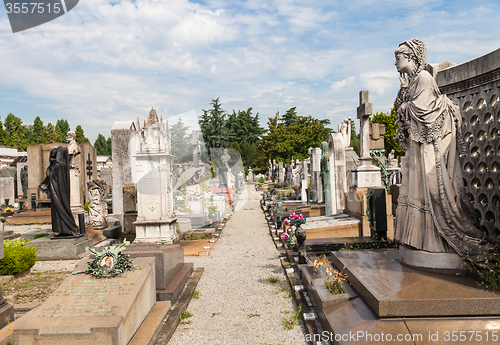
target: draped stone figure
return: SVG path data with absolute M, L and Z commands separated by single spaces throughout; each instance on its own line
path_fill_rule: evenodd
M 395 238 L 402 243 L 428 252 L 451 253 L 455 252 L 462 256 L 467 257 L 481 266 L 488 257 L 487 252 L 495 246 L 492 239 L 479 229 L 468 198 L 465 193 L 459 159 L 459 155 L 466 152 L 461 131 L 461 115 L 458 106 L 440 92 L 434 79 L 426 70 L 426 46 L 417 38 L 401 43 L 395 52 L 396 60 L 395 64 L 400 75 L 401 85 L 394 106 L 398 113 L 397 122 L 399 128 L 396 136 L 406 154 L 402 168 L 402 182 L 396 215 L 396 222 Z
M 65 237 L 70 236 L 77 237 L 81 236 L 72 214 L 70 207 L 70 184 L 69 161 L 68 148 L 62 145 L 55 148 L 50 151 L 50 164 L 46 171 L 46 178 L 39 187 L 50 196 L 51 202 L 51 211 L 52 231 L 59 234 L 58 237 Z

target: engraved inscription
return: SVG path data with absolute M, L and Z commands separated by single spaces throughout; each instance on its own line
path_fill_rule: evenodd
M 53 295 L 58 297 L 61 301 L 56 306 L 48 307 L 44 307 L 42 313 L 37 316 L 43 318 L 74 317 L 86 316 L 91 317 L 110 316 L 114 315 L 112 310 L 116 307 L 110 304 L 107 297 L 114 295 L 127 295 L 130 291 L 131 283 L 123 283 L 118 279 L 88 279 L 76 284 L 62 284 Z

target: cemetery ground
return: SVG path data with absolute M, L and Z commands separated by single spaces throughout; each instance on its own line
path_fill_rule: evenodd
M 181 314 L 178 326 L 168 344 L 304 344 L 303 328 L 290 286 L 281 264 L 279 253 L 269 235 L 268 226 L 259 205 L 261 194 L 255 191 L 253 185 L 249 185 L 240 197 L 234 212 L 228 221 L 221 235 L 207 256 L 185 256 L 185 262 L 194 262 L 195 269 L 202 267 L 204 271 L 186 309 Z M 16 307 L 16 317 L 45 300 L 73 270 L 77 260 L 65 260 L 63 261 L 39 261 L 32 267 L 32 274 L 17 278 L 6 277 L 1 285 L 4 296 Z M 23 229 L 11 226 L 16 232 L 43 229 L 49 225 L 32 225 Z

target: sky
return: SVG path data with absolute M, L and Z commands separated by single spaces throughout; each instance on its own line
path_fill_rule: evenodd
M 262 127 L 267 127 L 267 119 L 294 106 L 299 115 L 331 120 L 333 129 L 345 118 L 356 118 L 360 90 L 369 90 L 374 112 L 390 112 L 400 82 L 394 64 L 394 49 L 405 40 L 417 37 L 427 43 L 427 63 L 439 63 L 447 60 L 456 63 L 462 63 L 500 48 L 500 1 L 376 0 L 329 1 L 305 0 L 192 1 L 178 0 L 133 1 L 127 0 L 80 0 L 77 6 L 59 18 L 28 30 L 12 33 L 5 7 L 0 10 L 0 116 L 3 121 L 10 111 L 29 126 L 38 115 L 45 124 L 66 118 L 72 129 L 81 124 L 92 144 L 100 132 L 107 138 L 114 121 L 145 119 L 152 106 L 172 124 L 178 121 L 180 113 L 183 122 L 193 128 L 197 128 L 197 116 L 210 107 L 211 100 L 219 97 L 223 108 L 228 112 L 253 108 L 253 114 L 259 113 Z

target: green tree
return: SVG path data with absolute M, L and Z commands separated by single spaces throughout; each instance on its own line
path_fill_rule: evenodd
M 220 103 L 219 98 L 217 98 L 211 101 L 212 109 L 206 110 L 203 109 L 203 113 L 199 120 L 199 125 L 202 132 L 203 139 L 209 154 L 212 148 L 220 148 L 228 146 L 228 133 L 226 123 L 227 113 L 221 108 L 222 104 Z
M 58 135 L 56 132 L 56 128 L 49 122 L 46 127 L 45 129 L 46 135 L 46 141 L 47 143 L 51 143 L 58 142 Z
M 175 156 L 174 161 L 176 163 L 181 163 L 186 162 L 192 159 L 191 139 L 191 135 L 188 134 L 189 127 L 185 125 L 180 117 L 179 118 L 178 122 L 174 124 L 170 127 L 171 139 L 171 153 Z
M 388 155 L 394 149 L 396 156 L 404 156 L 404 152 L 401 148 L 398 141 L 393 138 L 396 136 L 396 130 L 398 127 L 396 124 L 397 113 L 394 108 L 392 108 L 390 114 L 388 114 L 381 112 L 375 114 L 371 119 L 371 123 L 380 123 L 385 125 L 385 133 L 384 138 L 385 154 Z
M 21 120 L 11 113 L 9 113 L 6 117 L 4 121 L 5 130 L 10 137 L 12 134 L 12 122 L 17 119 Z
M 109 153 L 110 157 L 112 154 L 112 141 L 111 137 L 108 137 L 107 142 L 107 149 Z
M 62 133 L 60 127 L 57 125 L 56 124 L 54 131 L 55 141 L 53 142 L 58 142 L 62 143 L 65 142 L 65 138 Z
M 65 119 L 58 119 L 56 123 L 56 128 L 58 125 L 62 134 L 62 137 L 58 139 L 61 143 L 67 142 L 66 141 L 66 136 L 67 132 L 71 130 L 68 121 Z
M 77 125 L 75 130 L 76 138 L 77 139 L 75 139 L 78 144 L 80 144 L 83 142 L 90 142 L 89 139 L 85 137 L 84 132 L 81 126 L 82 125 Z
M 356 130 L 355 121 L 351 121 L 351 132 L 350 145 L 357 154 L 360 155 L 360 139 L 359 134 L 356 133 Z
M 302 116 L 294 115 L 293 120 L 288 120 L 289 126 L 280 118 L 278 112 L 275 117 L 268 119 L 268 125 L 269 129 L 260 142 L 260 149 L 262 153 L 259 157 L 259 165 L 262 169 L 267 163 L 268 159 L 275 159 L 278 161 L 290 162 L 293 157 L 302 160 L 308 157 L 308 147 L 319 147 L 321 142 L 328 140 L 328 136 L 331 130 L 325 127 L 329 120 L 319 120 L 309 116 Z
M 98 136 L 94 143 L 94 146 L 96 150 L 97 155 L 100 155 L 109 156 L 111 153 L 108 147 L 106 139 L 102 134 L 98 134 Z
M 0 145 L 8 146 L 8 140 L 9 138 L 7 132 L 3 127 L 3 124 L 0 117 Z
M 21 151 L 25 151 L 29 143 L 26 139 L 25 135 L 25 131 L 26 127 L 23 123 L 21 119 L 9 113 L 8 117 L 12 115 L 9 119 L 8 123 L 10 138 L 10 145 L 17 148 Z
M 44 126 L 42 121 L 39 116 L 37 116 L 34 121 L 33 125 L 31 128 L 32 136 L 32 140 L 29 141 L 33 144 L 33 145 L 41 143 L 46 144 L 48 143 L 47 132 L 45 127 Z

